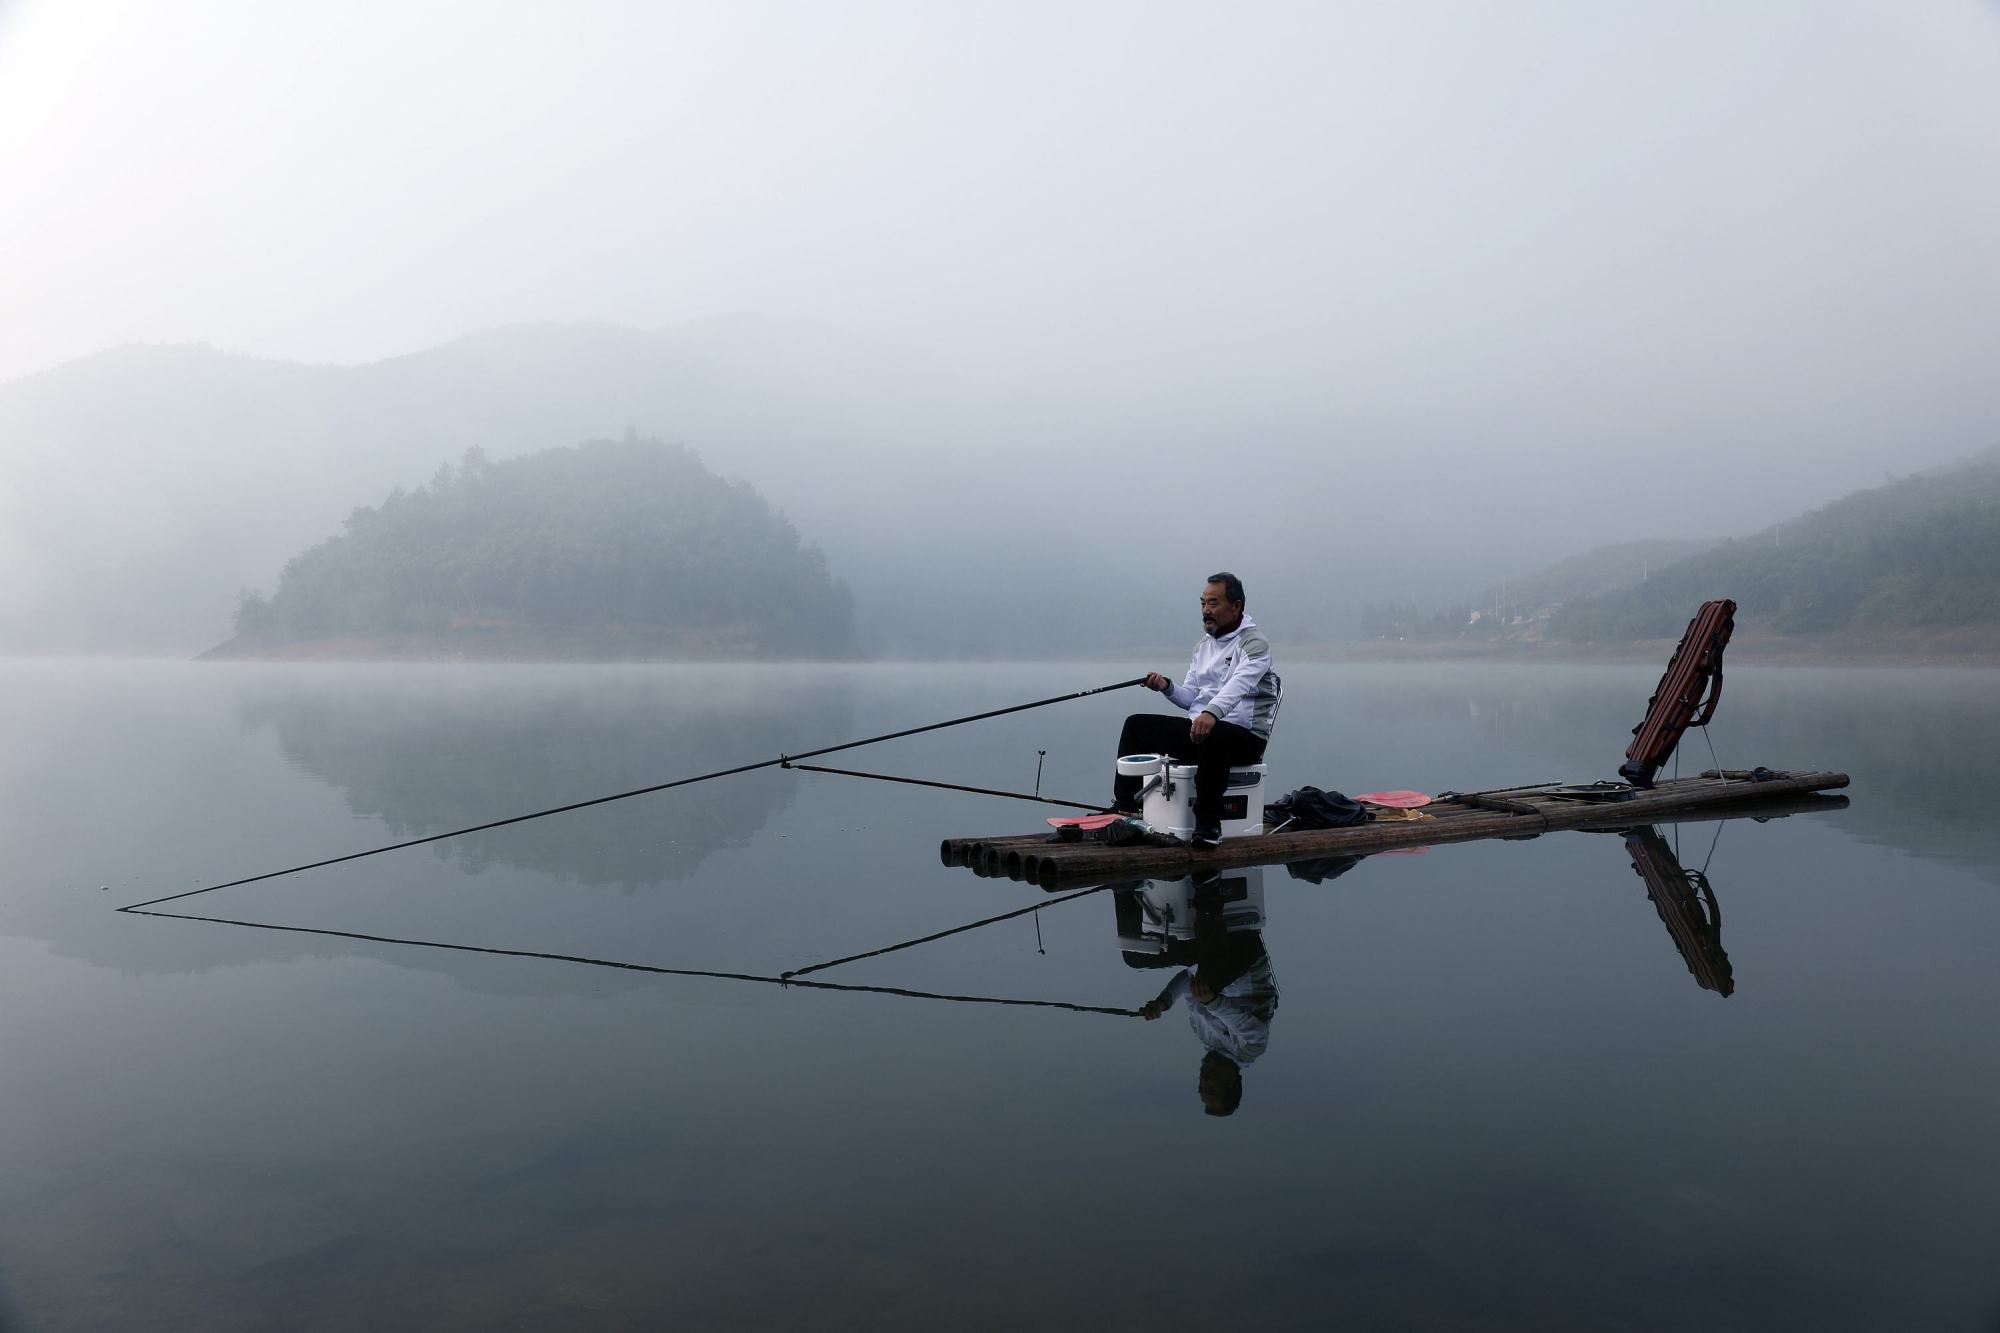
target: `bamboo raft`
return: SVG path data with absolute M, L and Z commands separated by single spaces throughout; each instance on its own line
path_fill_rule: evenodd
M 1708 770 L 1695 777 L 1664 780 L 1617 802 L 1576 799 L 1525 786 L 1441 797 L 1423 810 L 1424 819 L 1387 819 L 1341 828 L 1277 832 L 1227 839 L 1214 848 L 1056 841 L 1046 834 L 945 839 L 939 849 L 944 864 L 1057 888 L 1078 883 L 1177 876 L 1200 870 L 1286 863 L 1330 856 L 1359 856 L 1388 850 L 1489 839 L 1524 839 L 1560 829 L 1621 828 L 1687 817 L 1693 813 L 1793 797 L 1836 790 L 1850 783 L 1845 773 Z

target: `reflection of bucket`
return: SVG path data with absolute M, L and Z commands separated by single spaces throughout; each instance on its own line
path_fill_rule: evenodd
M 1133 966 L 1158 966 L 1197 938 L 1203 917 L 1223 932 L 1260 930 L 1264 923 L 1264 896 L 1261 867 L 1246 867 L 1197 884 L 1190 876 L 1175 880 L 1150 880 L 1117 892 L 1119 947 Z
M 1195 765 L 1176 763 L 1166 767 L 1164 782 L 1145 795 L 1142 818 L 1152 827 L 1185 839 L 1192 837 L 1195 822 L 1193 813 Z M 1263 764 L 1232 767 L 1223 799 L 1222 836 L 1231 837 L 1263 833 L 1263 783 L 1266 771 Z M 1151 760 L 1157 765 L 1147 773 L 1156 772 L 1162 761 L 1159 756 L 1133 756 L 1119 759 L 1119 773 L 1129 775 L 1126 765 L 1142 759 Z

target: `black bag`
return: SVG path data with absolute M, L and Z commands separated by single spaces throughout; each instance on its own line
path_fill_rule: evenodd
M 1321 884 L 1348 872 L 1365 858 L 1357 855 L 1347 856 L 1330 856 L 1289 863 L 1284 867 L 1291 878 L 1315 884 Z
M 1167 834 L 1149 829 L 1139 820 L 1127 818 L 1118 820 L 1099 828 L 1083 829 L 1074 824 L 1060 824 L 1048 840 L 1052 842 L 1063 843 L 1093 842 L 1118 847 L 1137 844 L 1174 847 L 1183 845 L 1180 841 Z
M 1312 786 L 1303 786 L 1264 806 L 1264 821 L 1266 832 L 1274 832 L 1281 825 L 1288 829 L 1325 829 L 1345 827 L 1368 822 L 1371 817 L 1367 809 L 1344 794 L 1324 791 Z

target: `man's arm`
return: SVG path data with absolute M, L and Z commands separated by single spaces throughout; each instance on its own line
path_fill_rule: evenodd
M 1140 1011 L 1144 1018 L 1149 1021 L 1158 1018 L 1179 998 L 1189 990 L 1192 978 L 1189 972 L 1184 969 L 1176 974 L 1156 998 L 1146 1003 Z
M 1169 686 L 1164 692 L 1169 701 L 1176 707 L 1184 711 L 1191 708 L 1198 693 L 1191 683 L 1195 671 L 1194 658 L 1192 658 L 1180 684 L 1176 686 Z

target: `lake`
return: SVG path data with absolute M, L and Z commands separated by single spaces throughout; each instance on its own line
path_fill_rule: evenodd
M 941 838 L 1036 829 L 1047 808 L 996 798 L 769 769 L 163 904 L 200 921 L 119 914 L 115 907 L 411 837 L 1107 682 L 1180 663 L 830 666 L 317 666 L 0 662 L 9 705 L 0 824 L 11 867 L 1 899 L 0 1329 L 1072 1328 L 2000 1329 L 2000 1059 L 1989 1026 L 2000 1007 L 2000 826 L 1979 800 L 2000 741 L 2000 675 L 1983 671 L 1732 669 L 1710 740 L 1724 767 L 1836 768 L 1853 776 L 1846 810 L 1663 826 L 1647 847 L 1707 879 L 1719 925 L 1691 967 L 1617 834 L 1569 832 L 1369 858 L 1334 875 L 1267 869 L 1231 900 L 1254 917 L 1269 994 L 1233 1115 L 1207 1115 L 1199 1089 L 1207 1047 L 1179 1000 L 1156 1022 L 1133 1016 L 1198 945 L 1149 938 L 1132 894 L 1058 894 L 941 865 Z M 1290 664 L 1268 787 L 1463 789 L 1612 776 L 1659 668 Z M 1132 689 L 848 753 L 827 763 L 1019 791 L 1104 800 L 1119 719 L 1158 700 Z M 1026 914 L 779 983 L 781 976 L 1038 904 Z M 1682 772 L 1715 764 L 1698 732 L 1683 742 Z

